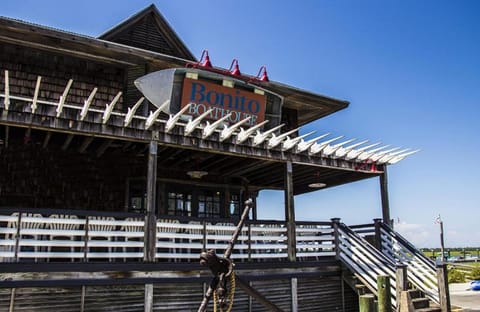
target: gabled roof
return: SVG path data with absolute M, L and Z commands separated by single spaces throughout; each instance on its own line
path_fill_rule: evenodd
M 146 8 L 99 36 L 99 39 L 105 40 L 156 52 L 189 60 L 195 61 L 195 58 L 186 46 L 158 10 L 153 4 Z

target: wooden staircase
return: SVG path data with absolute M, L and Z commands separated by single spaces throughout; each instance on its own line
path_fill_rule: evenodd
M 414 289 L 408 290 L 403 292 L 400 299 L 400 312 L 441 312 L 440 306 L 424 296 L 424 295 L 421 291 Z
M 423 311 L 428 312 L 441 311 L 436 268 L 435 264 L 391 228 L 382 224 L 376 224 L 373 231 L 363 228 L 352 229 L 341 223 L 337 223 L 334 227 L 336 232 L 336 238 L 338 246 L 337 257 L 351 274 L 344 274 L 345 282 L 351 286 L 360 295 L 371 293 L 376 298 L 378 294 L 377 278 L 384 275 L 390 283 L 391 304 L 394 309 L 401 307 L 396 311 L 405 312 Z M 371 241 L 373 236 L 377 241 Z

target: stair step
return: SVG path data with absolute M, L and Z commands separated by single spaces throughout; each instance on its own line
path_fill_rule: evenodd
M 413 299 L 418 298 L 423 298 L 424 296 L 424 295 L 420 290 L 414 289 L 409 289 L 411 290 L 408 290 L 409 295 L 411 296 L 409 297 Z
M 426 307 L 428 308 L 415 309 L 415 312 L 440 312 L 442 311 L 441 308 L 437 307 Z
M 355 287 L 358 295 L 361 296 L 359 295 L 364 295 L 372 292 L 370 292 L 370 291 L 365 285 L 361 284 L 356 284 Z
M 415 309 L 418 309 L 425 308 L 429 307 L 429 303 L 430 303 L 428 298 L 413 298 L 412 301 L 412 303 Z

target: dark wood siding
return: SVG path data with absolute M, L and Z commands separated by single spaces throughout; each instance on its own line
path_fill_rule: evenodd
M 298 279 L 298 291 L 299 311 L 342 311 L 342 284 L 341 277 L 337 276 L 326 277 L 307 279 Z M 344 283 L 345 305 L 345 312 L 354 312 L 358 311 L 358 298 L 354 291 L 345 284 Z
M 130 46 L 136 47 L 169 55 L 178 56 L 165 38 L 155 22 L 153 14 L 148 14 L 140 20 L 134 25 L 133 25 L 120 34 L 114 39 L 112 41 Z
M 101 139 L 94 139 L 87 149 L 85 153 L 79 153 L 78 149 L 87 138 L 80 136 L 74 137 L 66 150 L 62 149 L 69 138 L 67 134 L 52 134 L 48 144 L 48 149 L 42 147 L 48 134 L 44 132 L 31 131 L 29 137 L 24 137 L 25 129 L 10 129 L 11 141 L 8 148 L 0 145 L 0 207 L 28 207 L 70 209 L 93 209 L 103 211 L 123 211 L 127 177 L 137 177 L 145 175 L 146 168 L 144 156 L 137 156 L 134 151 L 125 151 L 121 152 L 108 150 L 99 157 L 98 155 L 106 141 Z M 23 139 L 24 143 L 12 142 L 15 137 Z M 111 142 L 112 145 L 126 144 L 122 142 Z M 23 132 L 13 136 L 14 130 Z
M 98 86 L 98 90 L 92 103 L 92 107 L 105 108 L 105 104 L 111 101 L 119 91 L 123 91 L 125 74 L 123 69 L 104 64 L 96 63 L 86 59 L 51 53 L 35 49 L 27 49 L 19 46 L 7 44 L 0 44 L 0 67 L 1 73 L 0 84 L 3 89 L 4 82 L 4 70 L 9 70 L 10 90 L 11 95 L 33 97 L 38 76 L 42 76 L 38 100 L 59 100 L 70 78 L 74 80 L 65 103 L 82 106 L 94 88 Z M 121 98 L 115 107 L 121 110 L 124 101 Z

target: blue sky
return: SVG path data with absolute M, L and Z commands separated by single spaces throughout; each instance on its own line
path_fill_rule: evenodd
M 439 230 L 434 221 L 439 213 L 444 221 L 446 246 L 480 246 L 480 212 L 479 167 L 476 163 L 480 150 L 479 127 L 480 82 L 480 1 L 405 0 L 401 1 L 257 1 L 203 1 L 153 1 L 193 54 L 199 58 L 203 49 L 208 49 L 214 65 L 228 68 L 233 58 L 237 58 L 242 72 L 256 75 L 261 65 L 266 65 L 270 79 L 321 94 L 350 101 L 350 108 L 305 126 L 303 132 L 314 130 L 319 134 L 327 132 L 337 135 L 422 150 L 388 169 L 391 215 L 397 223 L 395 228 L 420 247 L 439 247 Z M 28 21 L 86 35 L 97 36 L 152 3 L 144 0 L 130 1 L 31 1 L 5 0 L 0 2 L 0 15 Z M 346 224 L 366 223 L 381 215 L 379 181 L 375 178 L 296 197 L 296 217 L 301 220 L 326 220 L 340 216 Z M 259 200 L 259 217 L 283 219 L 283 192 L 263 192 Z

